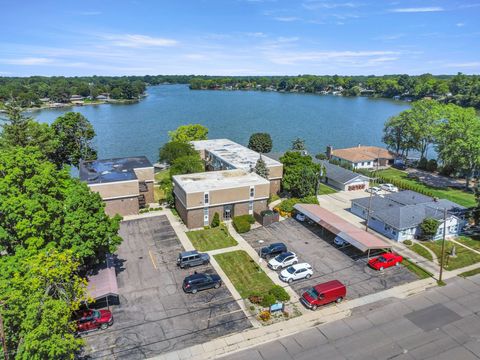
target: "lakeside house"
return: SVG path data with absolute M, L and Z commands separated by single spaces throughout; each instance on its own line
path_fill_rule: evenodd
M 131 215 L 139 213 L 139 209 L 145 207 L 146 204 L 154 202 L 154 168 L 150 161 L 144 156 L 131 157 L 86 161 L 82 161 L 79 166 L 79 172 L 80 180 L 85 181 L 92 191 L 98 192 L 105 203 L 105 211 L 108 215 L 112 216 L 116 214 L 122 215 Z
M 380 167 L 385 167 L 393 165 L 396 155 L 392 152 L 384 148 L 375 146 L 363 146 L 359 144 L 357 147 L 346 148 L 342 149 L 335 149 L 331 146 L 327 146 L 326 155 L 328 159 L 335 160 L 345 164 L 349 164 L 353 169 L 372 169 Z
M 338 165 L 332 164 L 325 160 L 318 160 L 314 158 L 314 162 L 324 165 L 326 170 L 326 173 L 323 180 L 324 183 L 333 187 L 339 190 L 346 191 L 353 191 L 364 190 L 369 187 L 369 177 L 352 171 L 344 168 Z
M 414 192 L 415 191 L 406 190 L 381 196 L 377 195 L 351 200 L 351 212 L 365 220 L 368 218 L 368 226 L 372 229 L 391 239 L 401 242 L 419 237 L 421 234 L 420 224 L 427 218 L 433 218 L 439 221 L 439 226 L 437 232 L 434 236 L 434 240 L 442 238 L 444 226 L 444 209 L 448 211 L 446 222 L 446 237 L 458 236 L 466 223 L 464 216 L 466 208 L 448 200 L 442 199 L 437 199 Z
M 283 171 L 283 164 L 264 155 L 261 156 L 270 172 L 267 180 L 253 172 L 260 154 L 228 139 L 212 139 L 214 140 L 193 141 L 192 144 L 206 164 L 206 172 L 173 176 L 175 201 L 175 207 L 183 221 L 188 228 L 196 228 L 209 225 L 216 211 L 222 220 L 227 220 L 235 216 L 258 213 L 268 208 L 267 201 L 270 195 L 279 192 Z

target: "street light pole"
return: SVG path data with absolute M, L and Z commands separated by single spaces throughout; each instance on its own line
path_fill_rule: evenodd
M 445 253 L 445 249 L 446 231 L 447 211 L 446 207 L 444 210 L 443 223 L 443 232 L 442 241 L 441 254 L 440 265 L 439 278 L 439 282 L 441 282 L 442 281 L 443 269 Z

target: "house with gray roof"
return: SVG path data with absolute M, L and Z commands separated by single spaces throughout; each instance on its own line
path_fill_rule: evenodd
M 369 178 L 363 175 L 349 170 L 337 165 L 332 164 L 327 161 L 314 159 L 315 162 L 319 163 L 324 165 L 326 170 L 326 174 L 324 178 L 324 182 L 329 185 L 340 190 L 345 191 L 365 190 L 369 185 Z
M 378 232 L 391 239 L 402 242 L 408 239 L 412 239 L 421 235 L 420 224 L 427 218 L 433 218 L 439 221 L 440 224 L 434 239 L 442 239 L 444 227 L 443 223 L 444 219 L 444 209 L 447 209 L 446 230 L 446 237 L 458 236 L 460 232 L 465 224 L 464 215 L 466 208 L 448 200 L 444 199 L 436 199 L 408 190 L 399 192 L 387 194 L 383 196 L 377 195 L 352 200 L 351 205 L 351 212 L 366 220 L 368 216 L 368 226 Z

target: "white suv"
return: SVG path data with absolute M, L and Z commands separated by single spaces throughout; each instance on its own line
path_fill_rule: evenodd
M 276 270 L 280 268 L 284 268 L 288 266 L 293 265 L 298 263 L 298 259 L 295 253 L 291 252 L 285 252 L 281 254 L 272 259 L 268 262 L 268 267 L 274 270 Z
M 282 270 L 279 276 L 281 280 L 286 282 L 291 283 L 295 280 L 298 280 L 306 278 L 307 279 L 311 277 L 313 273 L 312 267 L 307 263 L 296 264 L 291 266 L 286 269 Z
M 388 183 L 386 184 L 381 185 L 381 189 L 384 190 L 392 192 L 398 192 L 398 188 L 391 184 Z

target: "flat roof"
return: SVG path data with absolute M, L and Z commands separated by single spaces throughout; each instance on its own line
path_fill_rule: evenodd
M 211 140 L 191 141 L 192 144 L 197 151 L 206 150 L 236 168 L 239 169 L 249 170 L 254 168 L 260 156 L 260 154 L 244 146 L 227 139 L 213 139 Z M 278 161 L 274 160 L 262 154 L 262 158 L 268 167 L 279 166 L 283 165 Z
M 364 161 L 369 161 L 379 159 L 395 159 L 394 153 L 384 148 L 379 147 L 375 146 L 362 146 L 358 145 L 360 146 L 355 147 L 340 149 L 332 149 L 332 155 L 339 158 L 347 160 L 354 163 Z
M 232 188 L 259 185 L 268 185 L 271 183 L 254 172 L 249 172 L 239 169 L 232 170 L 216 171 L 173 176 L 173 178 L 178 185 L 183 188 L 186 193 L 191 193 L 209 191 L 228 188 Z
M 144 156 L 139 156 L 135 157 L 130 157 L 106 159 L 80 162 L 79 171 L 80 180 L 85 181 L 89 184 L 95 184 L 133 180 L 138 179 L 133 169 L 142 168 L 153 167 L 150 161 Z
M 387 241 L 375 235 L 357 227 L 333 213 L 315 204 L 295 204 L 294 208 L 304 214 L 312 220 L 336 235 L 340 237 L 363 252 L 366 252 L 367 250 L 392 248 L 392 245 Z

